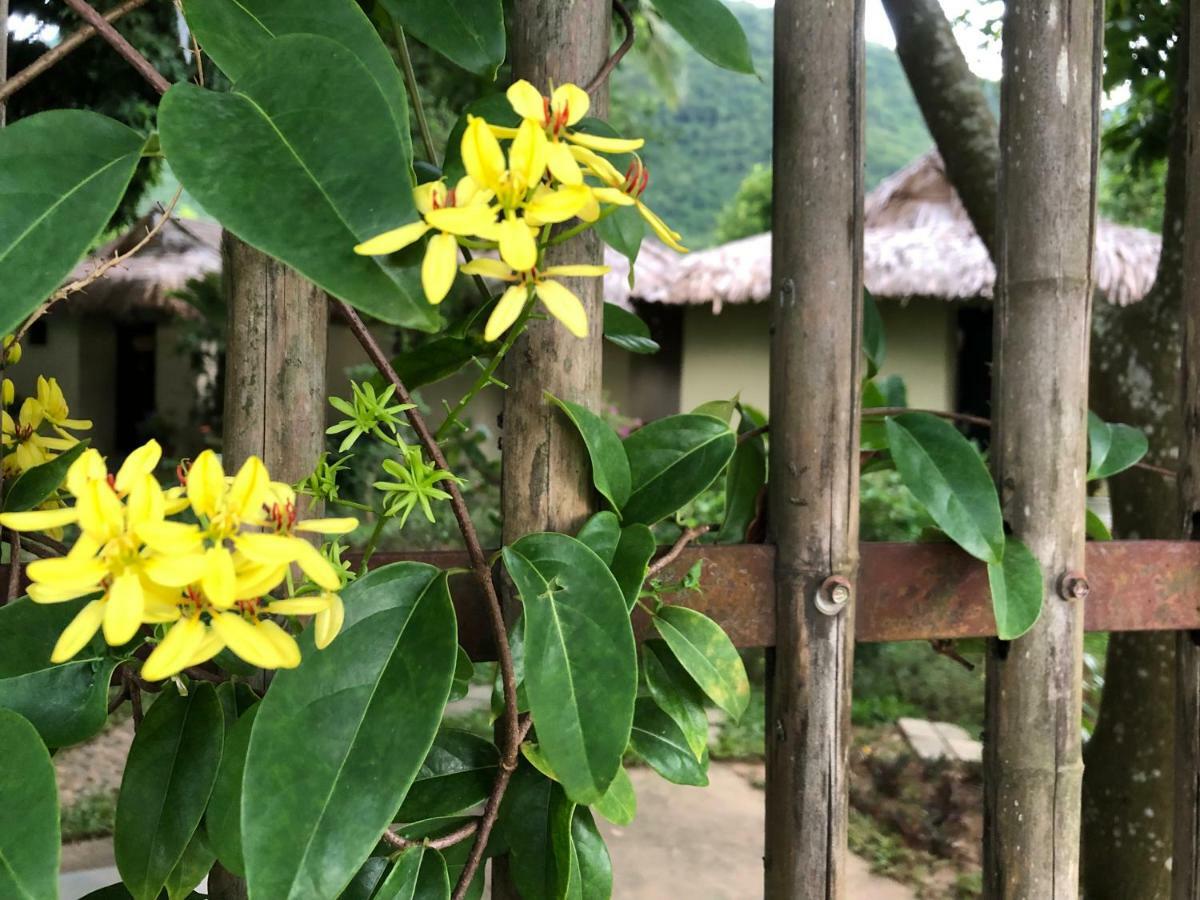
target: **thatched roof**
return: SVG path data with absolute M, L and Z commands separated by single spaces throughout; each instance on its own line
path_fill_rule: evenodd
M 984 245 L 977 236 L 936 152 L 930 152 L 885 180 L 866 197 L 864 224 L 864 278 L 867 289 L 877 297 L 905 298 L 923 296 L 954 300 L 991 297 L 996 272 Z M 759 302 L 769 295 L 771 274 L 771 234 L 763 233 L 683 257 L 668 284 L 654 278 L 644 293 L 640 283 L 634 293 L 650 301 L 674 304 L 711 304 L 717 313 L 723 303 Z M 1143 229 L 1121 226 L 1102 220 L 1098 223 L 1094 267 L 1097 287 L 1109 301 L 1124 305 L 1140 300 L 1153 284 L 1160 248 L 1160 237 Z

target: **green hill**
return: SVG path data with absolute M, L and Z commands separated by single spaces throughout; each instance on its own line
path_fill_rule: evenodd
M 711 245 L 717 215 L 756 163 L 769 163 L 771 139 L 772 47 L 772 10 L 735 2 L 728 4 L 745 29 L 761 79 L 719 69 L 691 50 L 671 32 L 669 37 L 679 59 L 673 73 L 679 101 L 673 108 L 658 99 L 660 93 L 643 58 L 631 53 L 617 70 L 613 86 L 614 120 L 631 133 L 646 134 L 648 141 L 643 156 L 650 170 L 651 184 L 646 200 L 683 234 L 690 247 Z M 869 43 L 866 55 L 866 185 L 869 189 L 933 145 L 898 60 L 891 49 Z

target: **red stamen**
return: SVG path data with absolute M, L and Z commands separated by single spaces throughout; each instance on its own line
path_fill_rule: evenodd
M 549 97 L 543 96 L 544 114 L 544 126 L 550 126 L 552 119 L 552 111 Z
M 648 185 L 649 175 L 648 168 L 644 167 L 642 169 L 641 185 L 637 192 L 639 196 L 644 193 Z
M 446 200 L 445 207 L 456 207 L 456 200 L 455 189 L 451 189 L 446 196 Z
M 186 487 L 187 481 L 187 477 L 191 464 L 191 458 L 183 458 L 177 466 L 176 471 L 177 478 L 180 485 Z
M 109 487 L 115 491 L 115 475 L 111 473 L 106 475 L 106 480 Z

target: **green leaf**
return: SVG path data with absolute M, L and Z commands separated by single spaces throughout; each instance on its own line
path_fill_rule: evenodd
M 874 380 L 868 380 L 863 383 L 862 394 L 862 415 L 860 435 L 860 450 L 886 450 L 888 446 L 886 423 L 884 417 L 868 414 L 871 409 L 890 406 L 881 389 Z
M 1112 540 L 1112 534 L 1108 527 L 1100 517 L 1089 508 L 1085 510 L 1085 525 L 1087 537 L 1093 540 L 1100 541 L 1108 541 Z
M 1127 425 L 1106 423 L 1093 413 L 1088 412 L 1089 451 L 1089 469 L 1087 475 L 1088 480 L 1098 480 L 1110 477 L 1133 466 L 1144 457 L 1148 450 L 1148 440 L 1141 430 Z
M 606 300 L 603 311 L 603 336 L 612 343 L 630 352 L 642 354 L 652 354 L 658 352 L 661 346 L 650 337 L 650 330 L 644 321 L 634 314 Z
M 709 723 L 704 706 L 704 694 L 693 679 L 682 666 L 668 645 L 663 640 L 648 640 L 643 645 L 643 666 L 646 682 L 650 695 L 657 705 L 675 721 L 697 761 L 701 760 L 708 744 Z
M 619 769 L 628 738 L 637 688 L 637 660 L 632 628 L 622 591 L 601 559 L 582 543 L 566 535 L 546 533 L 527 535 L 503 551 L 505 565 L 519 591 L 523 603 L 525 626 L 525 685 L 540 746 L 568 794 L 575 802 L 590 803 L 602 796 Z
M 694 415 L 705 415 L 720 419 L 728 425 L 732 423 L 732 417 L 739 405 L 739 397 L 735 396 L 727 400 L 712 400 L 700 404 L 690 412 Z
M 89 601 L 84 599 L 43 606 L 24 598 L 0 608 L 0 706 L 21 714 L 31 722 L 49 747 L 61 747 L 83 742 L 101 731 L 108 717 L 107 708 L 110 679 L 117 662 L 115 658 L 92 653 L 87 647 L 71 662 L 55 665 L 48 661 L 61 632 Z
M 217 858 L 208 839 L 205 828 L 201 827 L 196 830 L 188 844 L 183 855 L 168 877 L 165 888 L 169 900 L 182 900 L 192 895 L 193 891 L 208 874 Z
M 245 873 L 241 828 L 241 806 L 243 777 L 252 727 L 259 708 L 256 704 L 242 715 L 227 732 L 220 765 L 206 814 L 206 825 L 212 848 L 225 868 L 236 875 L 243 877 Z
M 389 860 L 383 857 L 372 856 L 365 861 L 344 891 L 339 895 L 338 900 L 376 900 L 376 891 L 381 886 L 390 866 Z
M 764 437 L 760 434 L 749 438 L 741 437 L 726 471 L 725 484 L 725 515 L 715 539 L 715 543 L 740 543 L 746 540 L 751 527 L 760 516 L 760 503 L 767 476 L 767 458 Z M 754 421 L 743 415 L 738 429 L 740 437 L 746 435 L 756 427 Z
M 544 756 L 537 742 L 525 741 L 520 744 L 521 754 L 531 765 L 547 778 L 555 781 L 559 780 L 549 762 Z
M 632 782 L 626 770 L 621 768 L 606 792 L 593 806 L 596 812 L 615 825 L 624 826 L 631 824 L 636 816 L 637 808 L 637 798 Z
M 374 896 L 372 900 L 449 900 L 451 888 L 446 861 L 437 850 L 422 845 L 404 850 L 397 859 L 393 868 Z
M 638 523 L 623 528 L 613 559 L 610 564 L 610 568 L 623 594 L 627 610 L 632 611 L 645 580 L 649 562 L 656 550 L 656 543 L 653 534 L 648 526 Z
M 47 750 L 33 725 L 23 717 L 9 710 L 0 709 L 0 746 L 3 750 L 3 764 L 0 768 L 0 896 L 17 900 L 53 900 L 58 897 L 58 873 L 61 843 L 58 800 L 55 770 Z
M 699 786 L 707 785 L 708 752 L 706 747 L 702 759 L 697 760 L 677 723 L 650 698 L 638 698 L 631 738 L 632 749 L 662 777 L 676 784 Z
M 867 360 L 867 378 L 874 378 L 882 366 L 886 355 L 886 336 L 883 324 L 876 301 L 870 293 L 864 290 L 863 317 L 863 350 Z
M 1035 624 L 1041 612 L 1044 588 L 1041 568 L 1037 560 L 1024 544 L 1015 538 L 1008 536 L 1002 564 L 988 564 L 987 568 L 998 637 L 1003 640 L 1013 640 L 1025 633 Z
M 889 448 L 903 482 L 944 532 L 970 554 L 988 563 L 998 563 L 1003 557 L 1005 547 L 1002 515 L 995 487 L 981 456 L 968 440 L 948 422 L 926 413 L 906 413 L 886 420 Z
M 134 173 L 147 139 L 116 121 L 90 111 L 61 108 L 22 118 L 0 131 L 0 286 L 0 335 L 14 331 L 21 321 L 54 291 L 107 226 Z
M 448 185 L 453 185 L 466 173 L 461 154 L 461 142 L 467 126 L 469 117 L 474 116 L 481 117 L 491 124 L 508 127 L 520 126 L 521 119 L 512 108 L 511 104 L 504 93 L 484 95 L 473 101 L 465 108 L 448 137 L 443 161 L 442 170 Z
M 492 742 L 463 730 L 441 728 L 406 797 L 396 816 L 396 820 L 406 822 L 451 815 L 470 808 L 486 799 L 494 781 L 498 764 L 498 752 Z
M 410 391 L 420 387 L 438 382 L 455 374 L 475 357 L 489 354 L 488 345 L 476 336 L 442 336 L 396 356 L 392 359 L 392 364 L 402 382 Z M 381 388 L 385 386 L 381 377 L 376 375 L 376 387 Z
M 355 255 L 354 245 L 416 218 L 409 172 L 412 157 L 407 141 L 402 141 L 386 97 L 363 63 L 340 43 L 313 34 L 279 36 L 264 46 L 230 93 L 217 93 L 184 83 L 176 84 L 161 101 L 159 115 L 162 145 L 174 172 L 194 197 L 239 238 L 288 264 L 331 294 L 388 323 L 432 331 L 440 320 L 424 297 L 415 272 L 400 268 L 386 258 Z
M 578 896 L 583 900 L 611 897 L 613 884 L 612 862 L 604 840 L 597 827 L 590 811 L 584 807 L 575 807 L 571 826 L 571 845 L 575 860 L 572 870 L 573 874 L 578 872 L 579 888 Z
M 238 83 L 254 71 L 256 62 L 274 38 L 287 35 L 316 35 L 336 41 L 348 50 L 361 62 L 387 103 L 395 135 L 404 148 L 404 156 L 410 160 L 412 156 L 407 94 L 399 71 L 374 26 L 354 0 L 326 0 L 316 5 L 309 0 L 182 0 L 188 25 L 205 51 L 234 83 Z
M 895 407 L 907 407 L 908 405 L 906 385 L 902 376 L 895 374 L 881 378 L 875 378 L 874 382 L 883 395 L 884 405 Z
M 559 784 L 546 778 L 529 765 L 522 763 L 515 772 L 503 802 L 501 817 L 501 830 L 510 852 L 510 873 L 522 900 L 557 900 L 565 895 L 570 881 L 569 851 L 572 804 Z
M 720 0 L 652 0 L 653 6 L 662 17 L 684 40 L 709 61 L 723 68 L 746 74 L 756 74 L 747 38 L 737 18 Z
M 726 423 L 707 415 L 682 414 L 655 421 L 634 432 L 623 443 L 631 474 L 631 494 L 620 510 L 624 521 L 652 524 L 680 509 L 703 491 L 719 476 L 734 453 L 737 439 Z
M 213 685 L 199 683 L 186 698 L 169 686 L 156 698 L 136 734 L 127 761 L 118 800 L 114 836 L 114 856 L 124 884 L 136 900 L 154 900 L 180 860 L 199 825 L 214 785 L 222 753 L 223 713 Z
M 628 259 L 631 279 L 634 273 L 634 267 L 646 230 L 645 222 L 635 205 L 614 207 L 614 211 L 596 221 L 595 230 L 603 242 Z M 639 349 L 632 352 L 645 352 Z
M 578 404 L 559 399 L 548 393 L 546 397 L 563 411 L 582 437 L 591 461 L 593 482 L 597 490 L 615 509 L 621 509 L 630 497 L 630 464 L 617 433 L 598 415 Z
M 368 857 L 406 795 L 432 745 L 452 683 L 457 649 L 456 621 L 444 573 L 429 565 L 408 562 L 385 566 L 352 583 L 341 593 L 347 609 L 344 630 L 327 648 L 315 653 L 310 630 L 299 639 L 305 655 L 299 668 L 278 672 L 260 707 L 252 732 L 243 782 L 242 829 L 247 878 L 251 895 L 281 899 L 337 896 Z
M 683 667 L 710 699 L 734 719 L 740 718 L 749 702 L 750 688 L 744 665 L 733 643 L 719 625 L 699 612 L 685 607 L 668 605 L 661 608 L 653 618 L 655 627 Z
M 452 702 L 465 698 L 469 692 L 470 685 L 474 675 L 474 665 L 464 648 L 458 646 L 452 688 L 448 700 Z
M 466 70 L 493 80 L 505 57 L 506 39 L 502 5 L 500 0 L 456 0 L 452 4 L 440 0 L 383 0 L 383 5 L 398 23 L 413 34 L 416 38 Z
M 53 459 L 23 472 L 12 483 L 4 499 L 4 512 L 26 511 L 34 508 L 52 495 L 64 481 L 68 468 L 86 449 L 91 441 L 83 440 Z
M 607 565 L 611 567 L 621 535 L 621 529 L 618 517 L 612 511 L 602 511 L 591 516 L 583 525 L 577 535 L 577 539 L 589 547 Z
M 518 713 L 528 712 L 528 703 L 524 683 L 524 616 L 519 610 L 508 627 L 508 637 L 516 685 Z M 493 720 L 500 718 L 504 709 L 503 681 L 498 666 L 493 681 L 491 700 L 491 711 Z

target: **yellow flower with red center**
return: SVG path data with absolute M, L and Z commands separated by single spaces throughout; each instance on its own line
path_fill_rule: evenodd
M 497 259 L 477 259 L 461 267 L 464 273 L 492 278 L 514 283 L 504 291 L 485 325 L 484 338 L 487 342 L 495 340 L 512 326 L 523 310 L 531 290 L 551 315 L 563 323 L 571 333 L 578 337 L 585 337 L 588 332 L 587 312 L 581 300 L 567 287 L 555 279 L 561 277 L 600 277 L 608 271 L 608 266 L 577 264 L 558 265 L 526 272 L 517 272 Z
M 687 253 L 688 249 L 680 243 L 681 235 L 672 229 L 641 200 L 649 181 L 649 171 L 638 157 L 634 157 L 626 172 L 622 175 L 609 160 L 585 148 L 577 147 L 572 151 L 577 159 L 602 182 L 602 186 L 593 188 L 591 201 L 579 214 L 586 221 L 594 221 L 600 214 L 599 201 L 615 205 L 634 205 L 642 217 L 661 241 L 678 252 Z

